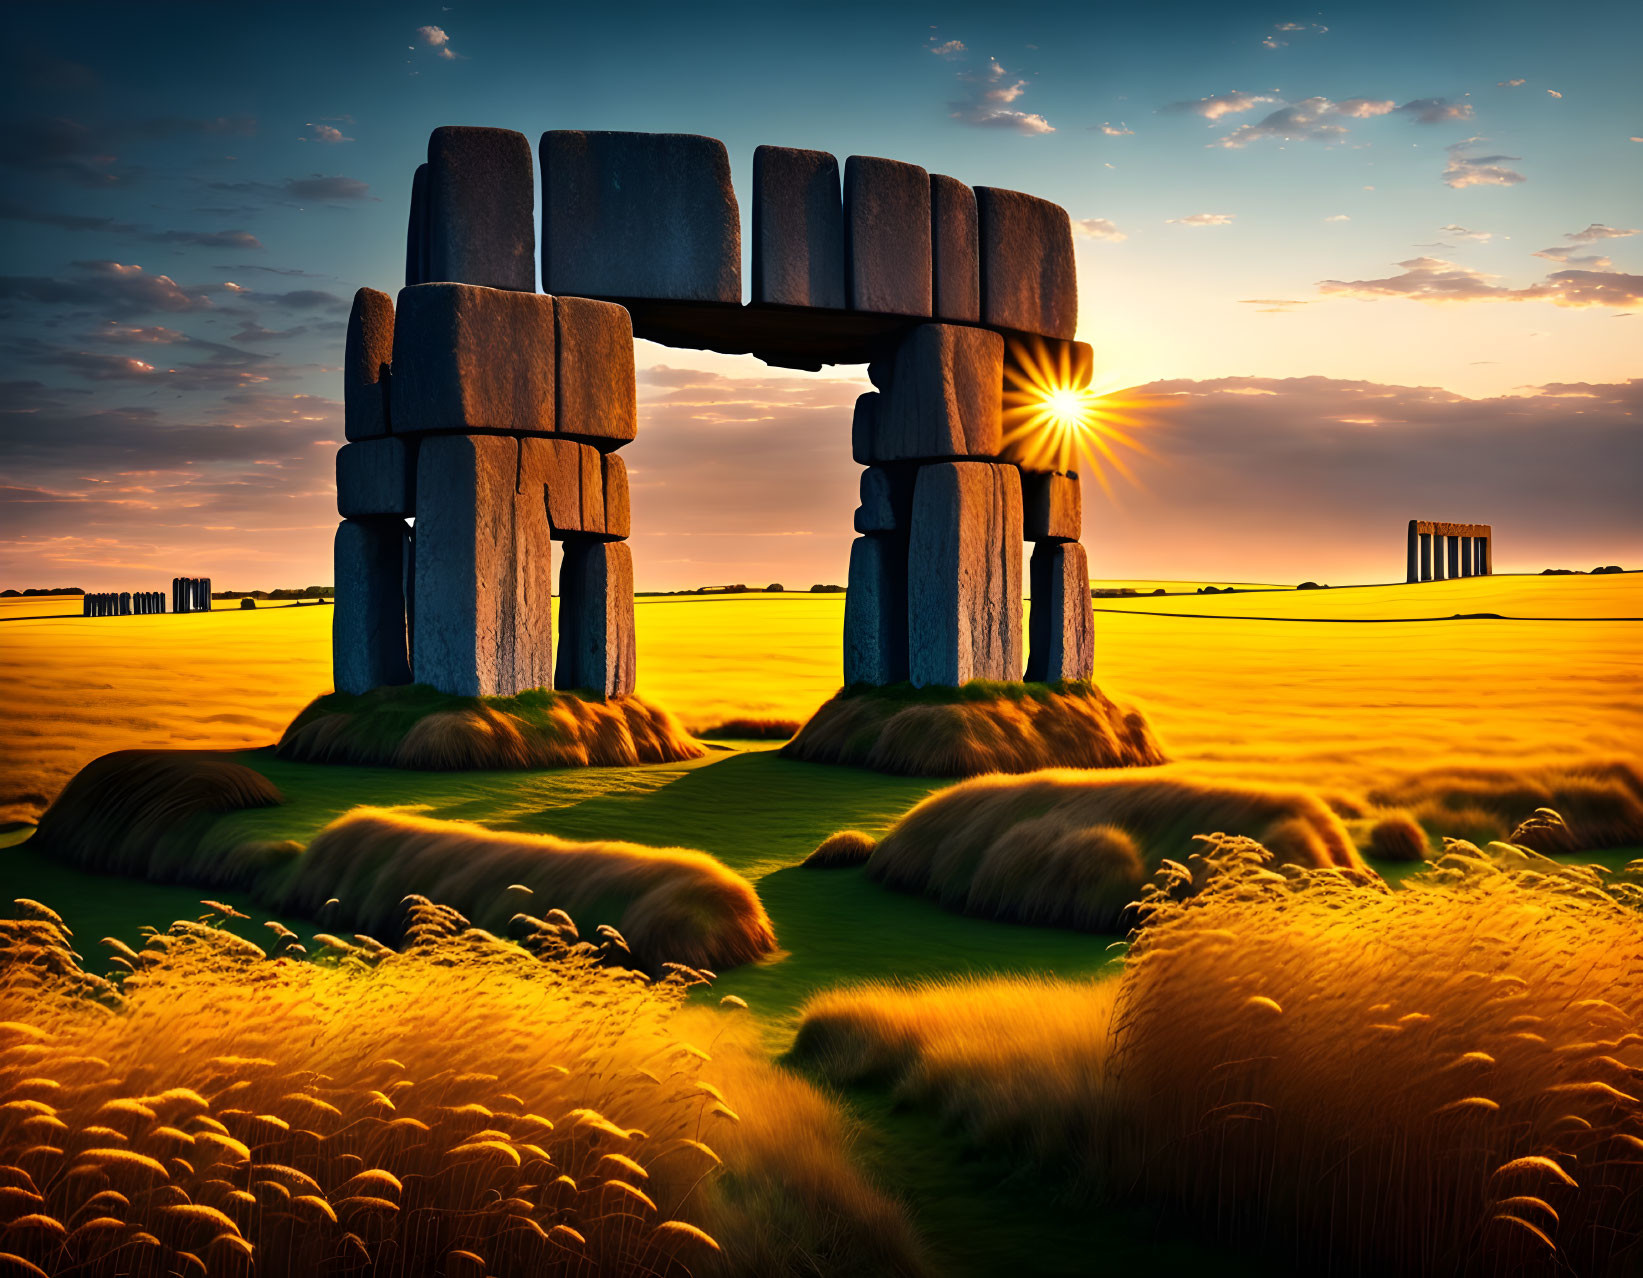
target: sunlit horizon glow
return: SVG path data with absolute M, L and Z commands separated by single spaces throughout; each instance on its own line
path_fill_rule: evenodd
M 1003 400 L 1004 455 L 1030 469 L 1070 472 L 1093 477 L 1110 496 L 1113 490 L 1110 473 L 1134 488 L 1142 485 L 1123 453 L 1149 458 L 1156 455 L 1138 435 L 1157 425 L 1163 398 L 1138 394 L 1133 386 L 1120 386 L 1116 377 L 1109 374 L 1104 388 L 1094 376 L 1093 360 L 1085 360 L 1072 343 L 1013 342 L 1006 361 Z

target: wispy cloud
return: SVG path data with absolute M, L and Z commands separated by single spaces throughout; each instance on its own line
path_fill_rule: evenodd
M 1460 189 L 1475 186 L 1509 186 L 1527 181 L 1524 175 L 1506 166 L 1510 162 L 1517 162 L 1521 157 L 1501 154 L 1474 156 L 1465 153 L 1467 148 L 1488 140 L 1480 137 L 1473 137 L 1446 147 L 1449 157 L 1442 175 L 1443 182 L 1453 188 Z
M 1326 216 L 1323 220 L 1327 223 L 1343 223 L 1351 220 L 1350 215 L 1342 214 Z
M 1211 121 L 1216 121 L 1228 115 L 1238 114 L 1278 100 L 1270 95 L 1250 94 L 1235 90 L 1228 93 L 1212 95 L 1197 99 L 1170 103 L 1159 109 L 1165 113 L 1190 113 L 1199 115 Z
M 340 129 L 332 125 L 323 123 L 310 123 L 305 126 L 310 132 L 297 140 L 306 142 L 310 141 L 326 144 L 352 143 L 356 139 L 344 135 Z
M 1438 124 L 1474 118 L 1474 110 L 1472 104 L 1464 102 L 1453 102 L 1444 98 L 1424 98 L 1411 101 L 1397 107 L 1397 113 L 1411 116 L 1416 122 L 1424 124 Z
M 1453 223 L 1439 228 L 1439 233 L 1452 239 L 1479 242 L 1487 242 L 1493 238 L 1493 232 L 1475 230 Z
M 1102 218 L 1075 219 L 1072 223 L 1073 234 L 1078 237 L 1116 242 L 1127 239 L 1126 233 L 1120 230 L 1111 220 Z
M 983 66 L 959 71 L 958 76 L 966 96 L 949 104 L 951 117 L 971 126 L 1003 129 L 1028 135 L 1046 134 L 1056 130 L 1041 114 L 1024 111 L 1014 105 L 1027 91 L 1028 81 L 1024 78 L 1013 78 L 995 58 L 988 58 Z
M 1523 86 L 1527 81 L 1523 78 L 1515 78 L 1497 82 L 1497 87 L 1517 88 Z
M 1133 136 L 1134 131 L 1121 122 L 1116 127 L 1109 122 L 1105 122 L 1097 127 L 1098 131 L 1107 136 L 1117 137 L 1122 136 Z
M 456 60 L 462 57 L 450 46 L 450 38 L 444 29 L 435 25 L 424 25 L 416 29 L 415 35 L 419 44 L 435 51 L 436 56 L 444 60 Z
M 1166 219 L 1166 223 L 1194 227 L 1210 227 L 1228 225 L 1236 218 L 1235 214 L 1212 213 L 1204 212 L 1177 218 Z
M 1624 274 L 1603 269 L 1570 269 L 1552 273 L 1539 283 L 1517 288 L 1494 283 L 1498 277 L 1438 258 L 1422 257 L 1398 263 L 1400 274 L 1376 279 L 1320 281 L 1318 288 L 1325 295 L 1372 299 L 1385 297 L 1404 298 L 1429 302 L 1524 301 L 1548 301 L 1563 307 L 1628 306 L 1643 302 L 1643 276 Z
M 938 42 L 938 37 L 930 36 L 930 52 L 934 55 L 949 60 L 957 59 L 967 53 L 967 46 L 960 40 L 954 39 Z
M 1340 141 L 1349 131 L 1343 120 L 1363 120 L 1395 114 L 1403 115 L 1417 123 L 1432 124 L 1471 118 L 1473 112 L 1470 103 L 1455 103 L 1443 98 L 1424 98 L 1397 105 L 1393 100 L 1357 97 L 1337 101 L 1315 95 L 1280 107 L 1256 122 L 1244 124 L 1217 139 L 1212 145 L 1239 150 L 1263 139 L 1278 139 L 1284 141 L 1317 141 L 1330 144 Z

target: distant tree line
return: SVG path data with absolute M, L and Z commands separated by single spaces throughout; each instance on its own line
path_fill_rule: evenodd
M 84 595 L 85 591 L 81 588 L 75 587 L 61 587 L 57 588 L 30 588 L 21 590 L 13 589 L 6 589 L 0 592 L 0 598 L 65 595 Z

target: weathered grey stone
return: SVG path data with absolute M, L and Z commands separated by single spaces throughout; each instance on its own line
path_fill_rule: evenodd
M 608 697 L 629 695 L 634 689 L 636 674 L 632 559 L 627 543 L 578 539 L 565 542 L 560 582 L 560 638 L 555 675 L 556 686 L 569 689 L 588 689 Z
M 1447 575 L 1446 569 L 1447 559 L 1447 537 L 1441 534 L 1434 533 L 1433 538 L 1433 580 L 1445 580 Z
M 916 686 L 937 685 L 958 686 L 974 678 L 1014 681 L 1022 674 L 1021 556 L 1022 514 L 1019 471 L 1014 466 L 976 462 L 947 462 L 920 467 L 915 487 L 908 559 L 908 631 L 910 679 Z
M 740 304 L 740 223 L 727 152 L 719 140 L 686 134 L 550 131 L 543 134 L 540 146 L 543 227 L 542 282 L 545 293 L 610 298 L 672 299 Z
M 932 314 L 935 318 L 954 321 L 979 321 L 981 316 L 978 215 L 974 192 L 966 185 L 946 175 L 931 174 L 931 189 L 933 305 Z
M 613 303 L 574 297 L 561 297 L 554 300 L 557 347 L 556 430 L 596 440 L 604 447 L 616 447 L 637 437 L 635 356 L 631 319 L 626 309 Z
M 529 142 L 523 134 L 498 128 L 442 127 L 432 131 L 428 146 L 428 227 L 429 281 L 459 282 L 506 290 L 535 292 L 534 176 Z
M 843 189 L 846 291 L 848 306 L 856 310 L 918 316 L 932 314 L 931 193 L 928 171 L 918 166 L 875 157 L 850 156 L 846 161 Z
M 908 543 L 905 536 L 861 536 L 852 543 L 847 591 L 845 601 L 843 670 L 845 685 L 864 684 L 882 686 L 908 679 L 908 604 L 907 565 Z
M 407 229 L 405 285 L 409 287 L 429 282 L 428 223 L 428 166 L 425 162 L 417 167 L 413 180 Z
M 1445 538 L 1447 559 L 1447 574 L 1449 579 L 1457 579 L 1460 575 L 1460 538 L 1456 535 L 1452 535 Z
M 458 695 L 508 695 L 551 683 L 552 608 L 547 517 L 541 500 L 518 499 L 519 439 L 501 436 L 445 435 L 424 440 L 418 465 L 413 666 L 415 680 Z
M 338 450 L 336 463 L 337 512 L 346 519 L 379 516 L 409 517 L 415 514 L 415 440 L 385 437 L 346 444 Z
M 624 460 L 616 453 L 605 453 L 602 458 L 605 534 L 612 539 L 625 539 L 631 535 L 631 504 L 627 470 Z
M 844 239 L 839 167 L 835 156 L 825 152 L 762 145 L 755 150 L 753 165 L 752 260 L 752 300 L 759 303 L 834 309 L 845 308 Z
M 603 535 L 606 529 L 604 507 L 604 474 L 601 455 L 594 447 L 567 439 L 523 437 L 520 441 L 519 493 L 539 505 L 544 503 L 554 538 L 570 534 Z
M 1024 471 L 1022 476 L 1025 540 L 1040 542 L 1076 542 L 1081 538 L 1082 529 L 1081 483 L 1077 474 Z
M 916 472 L 912 467 L 870 467 L 863 471 L 860 481 L 860 504 L 855 513 L 855 528 L 858 533 L 885 533 L 899 530 L 905 533 L 910 518 L 913 488 Z
M 977 187 L 980 254 L 982 321 L 989 325 L 1065 339 L 1073 338 L 1077 322 L 1077 283 L 1070 219 L 1064 208 L 1035 196 L 991 187 Z
M 963 457 L 997 457 L 1002 444 L 1001 413 L 1004 340 L 1000 335 L 984 329 L 951 325 L 927 324 L 915 328 L 898 346 L 889 385 L 868 433 L 867 461 L 871 463 Z
M 392 299 L 385 293 L 362 287 L 355 294 L 346 336 L 344 370 L 345 435 L 349 441 L 379 437 L 389 433 L 388 402 L 388 380 L 393 351 L 394 312 Z
M 1034 547 L 1030 562 L 1031 600 L 1029 619 L 1029 650 L 1026 679 L 1040 683 L 1089 679 L 1094 669 L 1093 611 L 1086 548 L 1075 542 L 1060 543 L 1044 542 Z
M 1417 521 L 1412 519 L 1408 522 L 1407 537 L 1407 554 L 1406 583 L 1414 583 L 1420 581 L 1419 548 L 1419 535 L 1417 529 Z
M 1463 578 L 1468 578 L 1474 575 L 1475 569 L 1475 554 L 1473 546 L 1474 539 L 1469 536 L 1462 536 L 1458 538 L 1459 544 L 1459 575 Z
M 873 456 L 878 434 L 878 421 L 884 395 L 878 392 L 869 392 L 858 396 L 853 410 L 852 433 L 852 456 L 857 463 L 866 466 L 872 465 L 875 460 Z
M 377 687 L 410 683 L 406 630 L 407 614 L 403 586 L 403 563 L 407 530 L 402 519 L 375 518 L 345 521 L 338 526 L 334 546 L 334 611 L 332 619 L 333 678 L 336 691 L 360 695 Z
M 132 615 L 132 601 L 130 592 L 121 592 L 118 597 L 119 601 L 118 606 L 118 615 Z
M 517 432 L 551 432 L 555 429 L 556 376 L 554 299 L 546 296 L 460 284 L 433 283 L 405 289 L 399 294 L 394 333 L 390 418 L 395 435 L 442 431 L 505 430 Z

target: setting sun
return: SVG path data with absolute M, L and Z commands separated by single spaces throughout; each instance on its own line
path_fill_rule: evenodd
M 1110 492 L 1109 468 L 1131 485 L 1138 483 L 1121 452 L 1149 456 L 1151 452 L 1135 435 L 1157 421 L 1159 398 L 1139 395 L 1126 388 L 1096 389 L 1092 362 L 1080 358 L 1075 346 L 1034 342 L 1012 344 L 1006 360 L 1004 396 L 1004 445 L 1006 454 L 1033 468 L 1075 472 L 1092 477 Z

